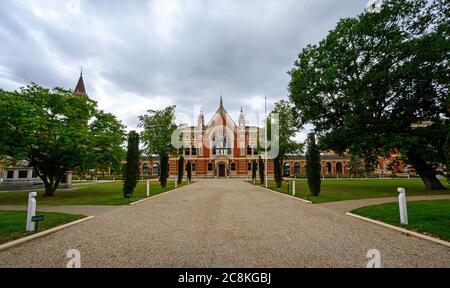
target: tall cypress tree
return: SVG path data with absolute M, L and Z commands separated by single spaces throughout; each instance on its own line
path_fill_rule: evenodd
M 187 177 L 189 181 L 190 183 L 192 179 L 192 165 L 190 161 L 188 161 L 186 167 L 187 173 Z
M 139 175 L 139 162 L 140 158 L 139 143 L 139 134 L 135 131 L 131 131 L 128 137 L 127 158 L 127 162 L 125 166 L 124 175 L 123 194 L 126 199 L 131 197 L 136 187 Z
M 184 157 L 182 156 L 181 155 L 178 161 L 178 178 L 177 180 L 178 184 L 181 184 L 183 180 L 184 170 Z
M 169 158 L 168 154 L 166 152 L 162 152 L 160 155 L 160 167 L 161 165 L 160 177 L 159 179 L 161 187 L 164 188 L 167 186 L 167 181 L 169 174 L 169 168 L 168 164 Z
M 261 184 L 264 184 L 265 180 L 265 164 L 263 160 L 260 155 L 259 160 L 259 175 Z
M 274 174 L 275 182 L 277 187 L 280 188 L 282 184 L 282 178 L 283 180 L 282 173 L 282 161 L 280 156 L 279 156 L 274 159 Z
M 256 160 L 253 160 L 252 163 L 252 179 L 253 181 L 256 180 L 257 167 L 257 163 Z
M 315 196 L 319 196 L 321 187 L 321 171 L 320 152 L 315 139 L 315 135 L 312 133 L 308 135 L 307 144 L 308 146 L 306 156 L 306 173 L 307 177 L 308 187 L 310 191 L 310 195 Z

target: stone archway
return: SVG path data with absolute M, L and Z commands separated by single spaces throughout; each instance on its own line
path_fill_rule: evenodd
M 226 177 L 226 168 L 225 164 L 221 163 L 217 166 L 219 167 L 218 171 L 218 175 L 221 179 L 222 178 Z
M 229 176 L 228 173 L 228 163 L 225 161 L 220 161 L 216 162 L 216 172 L 215 174 L 216 178 L 226 178 Z

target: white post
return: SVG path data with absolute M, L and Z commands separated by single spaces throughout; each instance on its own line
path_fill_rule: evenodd
M 265 187 L 268 188 L 268 150 L 268 132 L 267 121 L 268 123 L 267 114 L 267 95 L 265 98 L 265 122 L 266 120 L 265 127 L 265 166 Z
M 150 182 L 151 181 L 147 180 L 147 197 L 151 196 L 150 195 Z
M 177 187 L 177 177 L 175 177 L 174 180 L 174 186 L 176 190 Z
M 408 225 L 408 218 L 407 207 L 406 196 L 406 192 L 404 188 L 398 188 L 398 192 L 399 194 L 398 198 L 399 202 L 400 216 L 401 224 L 406 225 Z
M 32 222 L 32 217 L 34 217 L 36 213 L 36 201 L 35 196 L 36 198 L 37 194 L 36 192 L 30 192 L 28 198 L 28 205 L 27 214 L 26 231 L 29 232 L 33 232 L 35 229 L 35 222 Z
M 293 196 L 296 196 L 296 183 L 297 182 L 293 181 Z

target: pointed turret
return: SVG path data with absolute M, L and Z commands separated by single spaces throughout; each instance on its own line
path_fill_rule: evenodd
M 80 77 L 76 86 L 74 90 L 74 93 L 78 95 L 87 96 L 86 90 L 85 87 L 83 77 L 83 72 L 81 69 Z
M 239 119 L 238 123 L 239 127 L 245 127 L 246 123 L 245 125 L 245 115 L 243 111 L 243 108 L 241 107 Z
M 201 109 L 200 112 L 200 114 L 198 118 L 198 127 L 203 128 L 205 125 L 204 118 L 203 109 Z

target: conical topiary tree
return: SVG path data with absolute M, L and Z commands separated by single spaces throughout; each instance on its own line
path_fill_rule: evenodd
M 282 179 L 283 181 L 282 172 L 282 160 L 280 157 L 276 157 L 274 160 L 274 177 L 276 185 L 279 189 L 282 185 Z
M 179 160 L 178 161 L 178 176 L 177 183 L 180 184 L 181 184 L 183 180 L 184 170 L 184 161 L 185 161 L 183 156 L 180 156 Z
M 188 161 L 186 166 L 187 174 L 188 181 L 191 182 L 192 178 L 192 165 L 190 161 Z
M 256 179 L 257 168 L 257 164 L 256 160 L 253 160 L 252 163 L 252 181 L 255 181 Z
M 315 135 L 312 133 L 308 135 L 307 144 L 308 146 L 306 156 L 306 171 L 308 186 L 311 196 L 319 196 L 321 188 L 321 171 L 320 152 L 315 139 Z
M 161 187 L 164 188 L 167 186 L 167 181 L 169 174 L 169 168 L 168 164 L 169 158 L 168 154 L 166 152 L 162 152 L 160 155 L 160 166 L 161 168 L 160 175 L 159 179 Z
M 135 131 L 131 131 L 128 137 L 127 158 L 127 162 L 125 166 L 124 173 L 123 194 L 125 198 L 130 198 L 132 195 L 136 187 L 139 175 L 139 162 L 140 158 L 139 141 L 139 134 Z
M 263 160 L 260 155 L 259 160 L 259 176 L 261 184 L 264 184 L 265 182 L 265 164 Z

